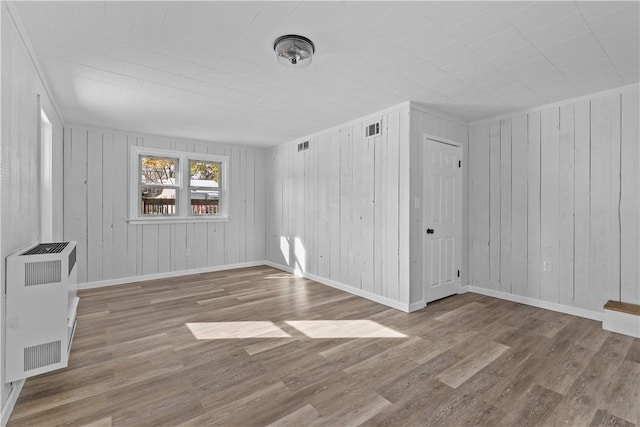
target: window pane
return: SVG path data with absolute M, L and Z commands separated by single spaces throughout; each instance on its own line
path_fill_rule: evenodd
M 219 213 L 219 191 L 212 189 L 207 190 L 203 189 L 191 190 L 190 195 L 192 215 L 214 215 Z
M 178 160 L 173 158 L 149 157 L 140 157 L 141 182 L 144 184 L 165 185 L 176 186 L 176 173 Z
M 195 187 L 212 187 L 219 188 L 220 179 L 220 163 L 216 162 L 196 161 L 190 161 L 190 186 Z
M 176 189 L 151 187 L 141 187 L 140 191 L 142 215 L 176 215 Z

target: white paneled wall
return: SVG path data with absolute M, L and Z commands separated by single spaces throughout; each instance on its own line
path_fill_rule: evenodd
M 38 241 L 40 224 L 40 143 L 38 130 L 40 126 L 40 108 L 44 109 L 51 122 L 53 130 L 52 148 L 54 165 L 62 163 L 62 149 L 63 124 L 46 92 L 29 52 L 22 39 L 11 14 L 4 2 L 0 5 L 1 25 L 1 82 L 2 102 L 1 106 L 0 183 L 0 257 L 2 261 L 0 267 L 0 289 L 5 289 L 4 258 L 10 254 Z M 62 238 L 62 173 L 54 167 L 52 200 L 53 204 L 53 238 Z M 0 292 L 0 314 L 2 341 L 0 348 L 0 400 L 3 405 L 12 389 L 4 381 L 4 338 L 6 325 L 4 311 L 4 292 Z
M 469 204 L 469 263 L 470 285 L 600 312 L 608 299 L 640 304 L 640 212 L 639 205 L 640 191 L 638 116 L 638 86 L 524 114 L 470 125 Z
M 421 199 L 423 192 L 423 176 L 426 168 L 422 164 L 424 145 L 424 135 L 462 143 L 463 163 L 467 162 L 468 129 L 466 124 L 450 119 L 439 117 L 422 109 L 416 105 L 412 104 L 411 113 L 410 179 L 410 198 L 409 202 L 410 208 L 410 262 L 411 304 L 419 304 L 424 300 L 423 277 L 423 248 L 424 228 L 421 223 L 423 216 Z M 463 217 L 462 221 L 463 230 L 461 275 L 463 283 L 466 283 L 467 267 L 466 233 L 464 229 L 466 225 L 466 184 L 463 195 Z M 463 182 L 466 182 L 466 175 L 463 175 Z M 462 172 L 467 172 L 465 167 Z
M 236 264 L 264 260 L 265 256 L 265 151 L 169 138 L 128 134 L 123 132 L 88 128 L 75 125 L 66 130 L 64 147 L 65 215 L 64 238 L 78 241 L 78 283 L 90 283 L 122 278 Z M 128 215 L 129 163 L 130 147 L 135 145 L 183 151 L 226 155 L 230 157 L 229 202 L 229 222 L 199 222 L 175 224 L 130 224 L 127 220 Z
M 421 284 L 414 283 L 410 271 L 413 246 L 411 196 L 415 182 L 411 171 L 419 167 L 413 151 L 418 146 L 410 141 L 425 133 L 466 142 L 467 136 L 466 126 L 421 111 L 408 103 L 278 147 L 271 152 L 269 171 L 272 181 L 268 189 L 267 208 L 269 215 L 267 223 L 267 259 L 274 263 L 334 282 L 358 294 L 408 309 L 410 303 L 422 301 Z M 382 118 L 382 135 L 372 138 L 364 137 L 364 126 L 378 117 Z M 310 150 L 297 152 L 297 142 L 310 140 Z M 412 288 L 420 288 L 420 294 L 412 295 Z
M 272 180 L 268 190 L 267 209 L 270 214 L 267 227 L 267 259 L 272 262 L 345 285 L 369 294 L 408 304 L 408 293 L 406 287 L 402 298 L 399 267 L 399 216 L 401 209 L 399 198 L 399 157 L 402 145 L 408 148 L 409 103 L 402 106 L 346 124 L 276 148 L 271 152 L 269 171 Z M 364 125 L 382 117 L 382 135 L 370 138 L 364 137 Z M 297 152 L 297 142 L 309 140 L 310 150 Z

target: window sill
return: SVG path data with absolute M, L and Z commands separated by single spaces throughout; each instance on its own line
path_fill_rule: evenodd
M 141 218 L 127 219 L 128 223 L 133 225 L 146 224 L 175 224 L 198 223 L 202 223 L 229 222 L 230 218 L 227 216 L 218 216 L 214 217 L 169 217 L 159 218 L 155 217 L 151 218 Z

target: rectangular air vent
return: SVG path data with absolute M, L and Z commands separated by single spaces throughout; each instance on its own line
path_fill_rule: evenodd
M 74 246 L 71 253 L 69 254 L 68 263 L 68 274 L 71 274 L 71 272 L 76 263 L 76 247 Z
M 27 371 L 54 364 L 61 362 L 61 340 L 51 342 L 24 348 L 24 371 Z
M 303 141 L 305 142 L 298 143 L 297 150 L 299 152 L 305 151 L 309 149 L 309 141 Z
M 30 286 L 47 284 L 52 283 L 60 283 L 62 279 L 61 272 L 61 260 L 51 260 L 53 261 L 30 262 L 25 264 L 25 275 L 24 282 L 25 286 Z
M 365 129 L 365 137 L 368 137 L 367 138 L 376 136 L 380 135 L 381 131 L 381 120 L 380 120 L 366 126 Z
M 29 250 L 21 254 L 21 256 L 32 255 L 52 254 L 61 252 L 65 249 L 69 242 L 57 242 L 55 243 L 46 243 L 40 244 Z

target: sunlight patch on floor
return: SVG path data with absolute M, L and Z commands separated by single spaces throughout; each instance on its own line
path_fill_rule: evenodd
M 298 321 L 286 321 L 285 323 L 301 332 L 311 338 L 400 338 L 407 337 L 407 335 L 373 321 L 369 320 L 302 320 Z
M 197 340 L 225 339 L 268 338 L 290 338 L 289 334 L 278 327 L 273 322 L 267 321 L 238 321 L 236 322 L 208 322 L 186 323 L 186 325 Z

